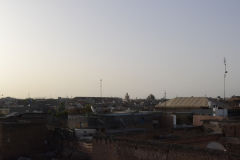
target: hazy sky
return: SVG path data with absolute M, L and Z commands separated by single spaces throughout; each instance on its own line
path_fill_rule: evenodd
M 240 95 L 240 0 L 234 0 L 104 0 L 0 0 L 0 93 L 8 96 L 24 98 L 29 96 L 33 97 L 84 96 L 99 96 L 99 80 L 103 78 L 103 96 L 114 96 L 123 97 L 125 93 L 129 92 L 131 98 L 145 97 L 152 92 L 158 98 L 163 96 L 163 91 L 167 90 L 168 97 L 185 96 L 223 96 L 223 76 L 224 70 L 223 57 L 227 57 L 229 74 L 227 78 L 227 96 Z

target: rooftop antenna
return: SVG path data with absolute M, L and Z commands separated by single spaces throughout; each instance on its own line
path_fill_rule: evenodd
M 166 89 L 164 93 L 165 105 L 165 112 L 167 109 L 167 93 Z
M 164 98 L 166 101 L 167 97 L 167 93 L 165 89 L 164 94 Z
M 226 97 L 226 83 L 225 85 L 226 81 L 227 73 L 228 73 L 227 68 L 227 62 L 225 56 L 224 59 L 224 64 L 225 68 L 224 75 L 224 101 Z
M 102 97 L 102 81 L 104 80 L 100 79 L 100 97 Z
M 28 93 L 28 97 L 30 100 L 31 96 L 29 90 Z
M 165 110 L 166 112 L 166 108 L 167 104 L 166 105 L 167 101 L 167 92 L 168 91 L 164 90 L 163 96 L 162 100 L 163 99 L 164 106 L 162 106 L 162 111 L 164 111 Z

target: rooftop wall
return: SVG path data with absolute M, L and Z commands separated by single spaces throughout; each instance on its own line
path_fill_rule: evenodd
M 93 154 L 92 156 L 93 160 L 204 160 L 208 159 L 215 160 L 236 160 L 240 158 L 226 153 L 200 149 L 189 147 L 185 147 L 178 145 L 159 144 L 151 142 L 139 142 L 127 140 L 117 139 L 119 140 L 113 139 L 101 139 L 97 138 L 93 143 Z
M 235 123 L 237 124 L 231 123 L 233 124 L 230 123 L 228 124 L 224 124 L 223 128 L 225 136 L 230 137 L 239 137 L 240 139 L 240 123 Z
M 193 118 L 193 125 L 196 126 L 202 126 L 203 124 L 203 120 L 222 120 L 225 118 L 223 117 L 216 116 L 204 115 L 194 115 Z
M 18 121 L 11 120 L 7 121 L 1 121 L 0 124 L 0 160 L 9 159 L 16 159 L 21 156 L 28 155 L 32 155 L 38 153 L 44 152 L 45 151 L 47 147 L 47 143 L 49 132 L 46 127 L 46 123 L 43 121 L 36 121 L 32 122 L 25 119 L 26 120 L 20 120 Z

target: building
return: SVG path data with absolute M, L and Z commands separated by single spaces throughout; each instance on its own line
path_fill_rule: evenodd
M 67 121 L 68 128 L 72 129 L 79 128 L 88 128 L 88 117 L 86 116 L 81 115 L 77 114 L 75 115 L 68 115 L 68 121 L 67 119 L 68 123 Z
M 10 109 L 8 108 L 0 108 L 0 115 L 6 115 L 10 113 Z
M 158 108 L 177 108 L 175 109 L 182 108 L 209 108 L 224 107 L 224 103 L 221 102 L 217 100 L 212 98 L 202 97 L 176 97 L 178 98 L 171 99 L 165 102 L 161 103 L 156 106 Z
M 159 110 L 167 111 L 172 112 L 190 112 L 194 114 L 205 114 L 209 115 L 220 114 L 223 116 L 227 116 L 227 111 L 226 113 L 222 113 L 224 112 L 219 110 L 226 108 L 225 107 L 225 105 L 223 102 L 219 101 L 216 99 L 204 97 L 176 97 L 178 98 L 171 99 L 165 102 L 158 104 L 155 108 Z
M 228 101 L 230 105 L 230 106 L 240 108 L 240 96 L 234 96 L 229 99 L 228 100 Z
M 213 117 L 228 117 L 228 110 L 226 107 L 225 103 L 216 99 L 204 97 L 176 97 L 178 98 L 171 99 L 165 102 L 159 103 L 159 104 L 155 106 L 155 109 L 165 112 L 167 112 L 176 115 L 176 124 L 179 125 L 192 125 L 194 122 L 194 125 L 202 125 L 202 124 L 199 119 L 199 122 L 197 122 L 199 118 L 197 117 L 196 116 L 194 120 L 194 115 L 198 115 L 207 116 L 207 120 L 208 119 L 216 119 Z M 206 117 L 204 118 L 201 119 L 206 119 Z M 208 118 L 211 117 L 213 118 Z

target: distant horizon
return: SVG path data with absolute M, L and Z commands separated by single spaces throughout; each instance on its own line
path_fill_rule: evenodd
M 22 98 L 33 97 L 69 97 L 78 95 L 85 97 L 92 96 L 96 97 L 100 96 L 100 79 L 103 79 L 103 97 L 123 97 L 128 92 L 131 98 L 144 98 L 153 93 L 158 98 L 164 97 L 165 90 L 168 98 L 193 96 L 198 97 L 223 97 L 224 57 L 226 57 L 228 74 L 226 80 L 226 98 L 235 95 L 240 95 L 240 74 L 239 70 L 240 48 L 240 1 L 210 0 L 195 1 L 189 0 L 165 0 L 157 1 L 131 0 L 112 1 L 106 0 L 79 1 L 71 0 L 20 0 L 2 0 L 0 6 L 0 95 Z
M 126 97 L 122 97 L 112 96 L 107 97 L 91 96 L 81 96 L 65 97 L 30 97 L 22 98 L 7 96 L 5 97 L 1 97 L 0 99 L 8 98 L 19 99 L 52 99 L 65 98 L 63 99 L 67 98 L 65 99 L 81 98 L 119 98 L 123 99 Z M 212 98 L 218 98 L 218 95 L 217 97 L 213 97 L 199 96 L 179 96 L 177 97 L 167 97 L 167 99 L 182 98 L 194 97 L 197 98 L 201 97 Z M 145 99 L 148 97 L 140 97 L 132 98 L 130 97 L 131 100 L 141 99 Z M 164 97 L 155 97 L 157 100 L 164 99 Z M 233 96 L 227 97 L 226 98 L 226 99 L 231 98 L 234 96 L 237 96 L 239 95 L 233 95 Z M 222 98 L 224 97 L 219 97 Z

